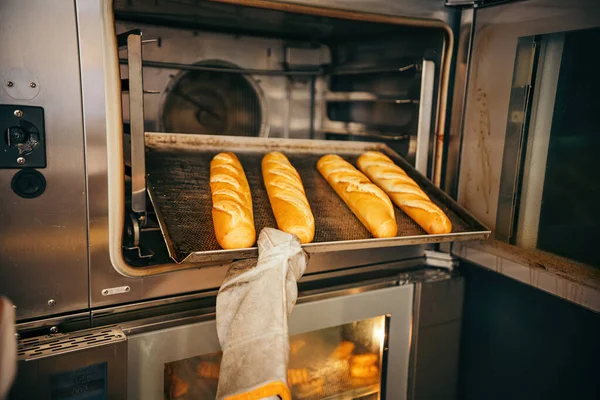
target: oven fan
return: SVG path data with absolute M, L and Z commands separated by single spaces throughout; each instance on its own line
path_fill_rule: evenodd
M 266 121 L 266 115 L 265 104 L 262 93 L 257 83 L 252 77 L 236 73 L 217 71 L 185 71 L 176 76 L 168 87 L 162 109 L 161 122 L 163 131 L 170 133 L 181 133 L 240 136 L 267 136 L 268 128 Z M 232 64 L 221 61 L 212 61 L 195 64 L 203 67 L 220 68 L 240 68 Z

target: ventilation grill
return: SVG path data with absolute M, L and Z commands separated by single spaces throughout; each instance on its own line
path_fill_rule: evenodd
M 116 327 L 92 330 L 80 331 L 75 333 L 59 334 L 49 335 L 25 339 L 19 341 L 17 354 L 19 360 L 29 360 L 47 357 L 117 342 L 126 340 L 124 333 Z

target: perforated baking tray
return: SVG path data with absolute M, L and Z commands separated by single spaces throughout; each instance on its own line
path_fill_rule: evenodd
M 262 178 L 261 165 L 262 156 L 270 151 L 280 151 L 286 154 L 301 176 L 315 219 L 315 237 L 313 243 L 304 245 L 305 250 L 310 253 L 431 243 L 483 239 L 489 236 L 489 230 L 463 209 L 451 198 L 421 175 L 408 163 L 385 145 L 379 143 L 335 141 L 279 139 L 153 133 L 146 133 L 146 167 L 148 175 L 148 190 L 171 257 L 178 263 L 197 263 L 234 260 L 257 256 L 257 248 L 222 250 L 215 239 L 211 214 L 212 205 L 209 184 L 209 167 L 211 159 L 219 152 L 230 151 L 235 153 L 243 165 L 252 193 L 255 224 L 257 233 L 264 227 L 277 227 Z M 417 224 L 395 206 L 398 233 L 397 237 L 380 239 L 372 237 L 316 169 L 316 163 L 321 156 L 332 153 L 337 154 L 355 165 L 358 157 L 367 150 L 377 150 L 387 154 L 412 177 L 439 207 L 446 212 L 453 225 L 452 234 L 428 235 Z

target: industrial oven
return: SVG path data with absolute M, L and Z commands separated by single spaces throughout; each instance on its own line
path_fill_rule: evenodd
M 491 226 L 497 238 L 535 247 L 544 241 L 545 229 L 523 232 L 522 226 L 543 227 L 542 189 L 534 190 L 552 153 L 541 121 L 534 126 L 543 133 L 527 136 L 525 127 L 552 113 L 559 73 L 556 67 L 571 42 L 591 41 L 599 35 L 600 11 L 596 2 L 579 0 L 565 7 L 555 0 L 503 1 L 415 1 L 125 0 L 5 1 L 0 6 L 0 84 L 0 130 L 3 136 L 0 155 L 0 292 L 15 303 L 18 323 L 19 371 L 11 398 L 93 399 L 214 399 L 220 358 L 214 315 L 216 293 L 232 260 L 256 257 L 258 249 L 221 250 L 212 231 L 208 168 L 211 157 L 224 149 L 238 154 L 252 188 L 256 229 L 276 225 L 261 177 L 260 160 L 267 151 L 284 151 L 301 174 L 316 221 L 315 242 L 303 246 L 311 257 L 306 275 L 299 284 L 299 303 L 290 317 L 291 347 L 289 379 L 295 399 L 449 398 L 456 394 L 459 341 L 464 279 L 455 269 L 461 261 L 452 244 L 489 238 Z M 398 237 L 374 240 L 314 168 L 319 156 L 333 152 L 352 162 L 366 150 L 381 150 L 403 168 L 450 218 L 454 230 L 449 234 L 429 235 L 397 208 Z M 377 377 L 353 380 L 346 362 L 332 360 L 331 355 L 339 346 L 352 346 L 353 352 L 376 354 Z M 524 167 L 524 157 L 535 158 L 537 167 Z

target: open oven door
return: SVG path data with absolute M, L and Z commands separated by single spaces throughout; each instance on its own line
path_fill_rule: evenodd
M 492 230 L 492 241 L 465 244 L 453 243 L 452 252 L 458 257 L 597 311 L 600 307 L 598 280 L 599 253 L 595 250 L 600 219 L 596 210 L 596 196 L 600 195 L 597 175 L 600 165 L 596 150 L 600 144 L 597 132 L 597 121 L 600 58 L 588 52 L 600 41 L 600 2 L 579 0 L 566 3 L 554 0 L 529 0 L 463 10 L 456 71 L 453 113 L 447 161 L 446 190 L 454 195 L 460 204 Z

